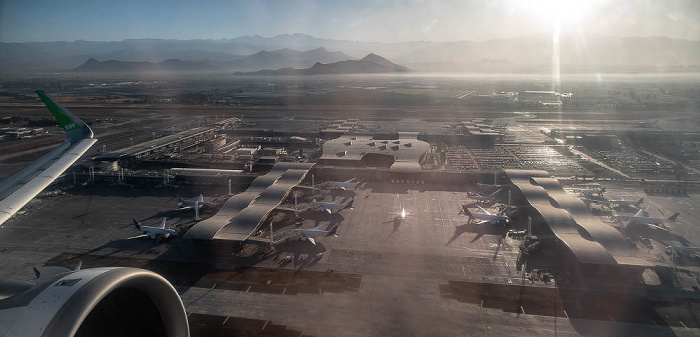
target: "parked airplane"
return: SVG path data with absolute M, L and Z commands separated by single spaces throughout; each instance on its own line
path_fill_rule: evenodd
M 469 210 L 468 205 L 463 205 L 462 209 L 458 214 L 463 215 L 470 217 L 468 223 L 471 223 L 475 219 L 482 220 L 476 224 L 482 224 L 486 223 L 493 224 L 497 224 L 501 223 L 504 224 L 509 224 L 512 220 L 508 217 L 503 215 L 497 214 L 493 214 L 489 212 L 481 207 L 477 205 L 481 213 L 474 213 Z
M 363 184 L 362 179 L 355 178 L 345 181 L 327 181 L 320 184 L 317 187 L 321 188 L 340 189 L 345 190 L 348 188 L 357 188 Z
M 606 203 L 611 206 L 628 207 L 641 207 L 642 204 L 644 200 L 643 196 L 642 199 L 641 197 L 638 201 L 624 200 L 607 200 Z
M 205 202 L 202 194 L 200 194 L 198 198 L 194 200 L 186 200 L 181 197 L 182 196 L 177 195 L 178 199 L 179 200 L 178 205 L 180 208 L 180 210 L 189 209 L 194 209 L 196 204 L 198 203 L 200 209 L 203 207 L 214 207 L 213 203 L 207 202 Z
M 497 198 L 494 196 L 501 191 L 501 187 L 495 191 L 487 196 L 483 196 L 478 193 L 472 192 L 468 193 L 467 197 L 481 203 L 493 203 L 497 201 Z
M 151 239 L 155 240 L 159 237 L 166 239 L 172 236 L 177 236 L 177 232 L 173 229 L 165 228 L 166 219 L 164 216 L 160 223 L 157 227 L 147 226 L 141 225 L 140 222 L 133 218 L 133 223 L 135 227 L 139 230 L 143 232 L 143 234 L 136 236 L 128 238 L 126 239 L 133 239 L 147 236 Z
M 307 240 L 314 245 L 316 245 L 315 238 L 321 236 L 319 237 L 323 237 L 332 235 L 337 236 L 334 234 L 337 227 L 337 225 L 332 227 L 330 230 L 325 230 L 331 222 L 327 221 L 311 229 L 292 229 L 291 232 L 295 235 L 299 236 L 303 240 Z
M 674 214 L 668 218 L 656 218 L 645 216 L 644 211 L 640 209 L 634 216 L 624 215 L 613 215 L 613 218 L 618 221 L 629 221 L 627 226 L 634 224 L 641 224 L 654 225 L 658 224 L 671 223 L 675 222 L 680 213 Z
M 314 199 L 313 201 L 309 203 L 310 208 L 320 209 L 322 208 L 323 209 L 330 214 L 334 210 L 341 210 L 347 208 L 347 204 L 345 204 L 341 202 L 321 202 L 317 201 Z
M 83 121 L 67 110 L 42 90 L 37 90 L 36 92 L 49 110 L 57 120 L 66 133 L 66 140 L 51 151 L 26 166 L 21 170 L 0 181 L 0 224 L 5 222 L 58 177 L 85 153 L 97 140 L 93 138 L 93 132 Z
M 581 196 L 587 197 L 591 197 L 595 195 L 602 197 L 602 195 L 605 191 L 605 187 L 603 186 L 589 186 L 588 188 L 580 189 L 576 190 L 580 193 Z

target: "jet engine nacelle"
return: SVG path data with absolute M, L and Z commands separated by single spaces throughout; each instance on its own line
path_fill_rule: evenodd
M 162 336 L 185 337 L 189 336 L 187 316 L 179 295 L 169 282 L 162 277 L 150 271 L 132 268 L 93 268 L 43 277 L 36 283 L 4 281 L 0 283 L 0 336 L 77 336 Z

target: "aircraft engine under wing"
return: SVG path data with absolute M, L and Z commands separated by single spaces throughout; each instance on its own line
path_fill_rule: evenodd
M 189 336 L 188 319 L 179 295 L 169 282 L 155 273 L 141 269 L 117 267 L 113 268 L 97 268 L 66 272 L 39 278 L 37 283 L 14 281 L 0 281 L 0 336 L 10 337 L 15 336 L 27 337 L 40 336 L 160 336 L 185 337 Z
M 66 132 L 66 140 L 51 151 L 0 182 L 0 225 L 7 220 L 57 178 L 86 152 L 97 140 L 93 138 L 93 132 L 83 121 L 68 111 L 52 98 L 39 89 L 37 93 Z

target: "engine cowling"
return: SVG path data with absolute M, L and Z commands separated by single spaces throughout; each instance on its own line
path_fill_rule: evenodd
M 25 287 L 13 286 L 22 291 L 0 300 L 0 336 L 77 336 L 161 336 L 184 337 L 190 336 L 186 313 L 179 295 L 169 282 L 159 275 L 143 269 L 127 268 L 94 268 L 53 275 L 45 279 L 40 279 L 36 285 Z

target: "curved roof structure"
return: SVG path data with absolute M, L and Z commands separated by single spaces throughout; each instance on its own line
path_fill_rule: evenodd
M 399 132 L 399 139 L 391 140 L 375 140 L 372 136 L 354 135 L 347 135 L 327 141 L 323 146 L 323 154 L 320 160 L 343 160 L 360 161 L 366 154 L 379 154 L 393 156 L 395 160 L 394 164 L 390 168 L 390 172 L 411 173 L 416 173 L 421 171 L 421 167 L 419 163 L 421 157 L 430 150 L 430 145 L 426 142 L 417 140 L 417 133 L 413 132 Z
M 505 170 L 506 173 L 511 181 L 522 193 L 529 203 L 543 218 L 545 222 L 556 236 L 570 249 L 581 263 L 617 265 L 651 266 L 648 262 L 639 256 L 619 231 L 603 223 L 591 213 L 583 201 L 566 193 L 559 182 L 553 178 L 545 171 L 519 170 Z
M 212 217 L 197 224 L 188 231 L 185 237 L 190 239 L 211 240 L 216 239 L 242 241 L 247 239 L 261 224 L 274 209 L 285 199 L 292 188 L 301 182 L 314 164 L 310 163 L 278 163 L 266 175 L 256 178 L 245 192 L 236 195 L 227 200 L 219 211 Z

